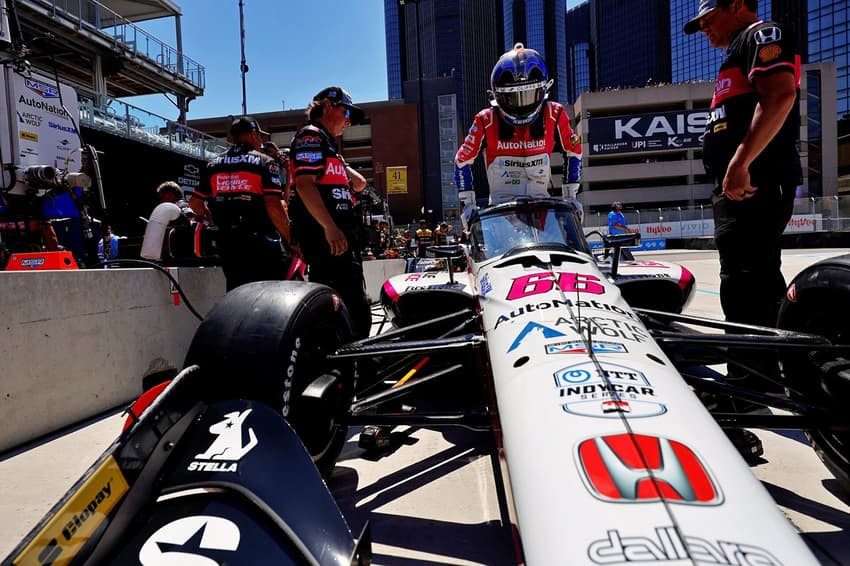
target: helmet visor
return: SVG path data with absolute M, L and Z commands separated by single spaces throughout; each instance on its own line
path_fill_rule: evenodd
M 546 83 L 543 81 L 517 85 L 509 85 L 496 87 L 495 92 L 496 102 L 501 109 L 511 116 L 521 117 L 528 116 L 538 109 L 544 97 Z

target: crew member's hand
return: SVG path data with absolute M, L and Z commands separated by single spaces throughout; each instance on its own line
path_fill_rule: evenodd
M 750 175 L 747 167 L 737 165 L 734 161 L 729 164 L 723 183 L 723 190 L 722 194 L 727 198 L 734 201 L 741 201 L 752 197 L 758 189 L 750 184 Z
M 325 228 L 325 236 L 330 248 L 332 255 L 338 256 L 343 254 L 347 250 L 348 246 L 347 240 L 344 233 L 335 225 Z

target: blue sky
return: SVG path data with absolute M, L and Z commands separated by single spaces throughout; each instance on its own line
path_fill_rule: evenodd
M 387 96 L 386 55 L 383 0 L 243 0 L 246 34 L 246 61 L 250 69 L 246 75 L 247 107 L 249 114 L 307 107 L 313 95 L 326 86 L 339 85 L 347 89 L 356 102 L 385 100 Z M 239 5 L 239 0 L 177 0 L 182 12 L 183 53 L 205 67 L 206 87 L 204 96 L 190 103 L 188 118 L 192 119 L 241 113 L 242 98 Z M 176 107 L 162 95 L 124 99 L 130 103 L 170 119 L 178 118 Z M 139 25 L 169 45 L 176 46 L 173 18 L 144 22 Z M 581 0 L 567 0 L 571 8 Z

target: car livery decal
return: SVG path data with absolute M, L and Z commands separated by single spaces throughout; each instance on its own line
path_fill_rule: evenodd
M 259 443 L 253 429 L 248 426 L 246 430 L 248 438 L 247 443 L 243 441 L 243 426 L 252 409 L 241 412 L 232 412 L 225 415 L 226 418 L 210 426 L 209 431 L 216 437 L 207 449 L 203 452 L 195 455 L 195 459 L 201 461 L 192 461 L 188 467 L 188 471 L 219 472 L 238 472 L 238 462 Z
M 724 499 L 722 493 L 706 466 L 692 449 L 680 442 L 662 437 L 628 433 L 587 438 L 578 443 L 575 454 L 576 462 L 588 491 L 596 498 L 607 502 L 635 503 L 665 501 L 672 503 L 695 505 L 720 505 Z
M 655 397 L 655 389 L 642 372 L 621 365 L 588 361 L 559 370 L 553 374 L 563 411 L 575 415 L 604 418 L 618 418 L 622 416 L 633 418 L 658 416 L 666 412 L 666 406 Z
M 515 300 L 552 291 L 557 283 L 558 288 L 563 292 L 591 294 L 600 295 L 605 293 L 605 288 L 600 282 L 599 277 L 591 274 L 568 272 L 551 272 L 548 271 L 524 275 L 514 279 L 506 297 L 507 300 Z
M 585 342 L 567 341 L 548 344 L 545 347 L 546 354 L 588 354 L 588 349 Z M 628 351 L 624 345 L 620 343 L 593 341 L 590 343 L 592 352 L 599 354 L 618 353 L 627 353 Z
M 544 338 L 549 338 L 564 337 L 564 334 L 548 327 L 534 322 L 529 322 L 517 336 L 507 351 L 509 353 L 519 347 L 527 337 L 535 331 L 539 331 Z
M 593 564 L 619 564 L 629 562 L 655 563 L 688 561 L 703 564 L 722 564 L 740 566 L 760 565 L 765 566 L 782 566 L 782 563 L 767 550 L 750 544 L 723 540 L 715 540 L 684 534 L 675 526 L 654 527 L 654 536 L 638 536 L 622 533 L 616 529 L 608 530 L 605 538 L 593 541 L 587 549 L 587 556 Z

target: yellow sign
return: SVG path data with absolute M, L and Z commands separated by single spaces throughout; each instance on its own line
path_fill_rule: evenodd
M 49 564 L 56 566 L 63 566 L 71 561 L 128 490 L 129 486 L 113 456 L 109 456 L 98 469 L 93 472 L 47 523 L 13 562 L 14 566 L 21 566 Z
M 387 194 L 407 194 L 408 190 L 407 181 L 407 166 L 395 166 L 393 167 L 386 167 L 387 183 Z
M 22 130 L 19 133 L 20 138 L 24 139 L 25 140 L 34 142 L 38 142 L 39 138 L 37 134 Z

